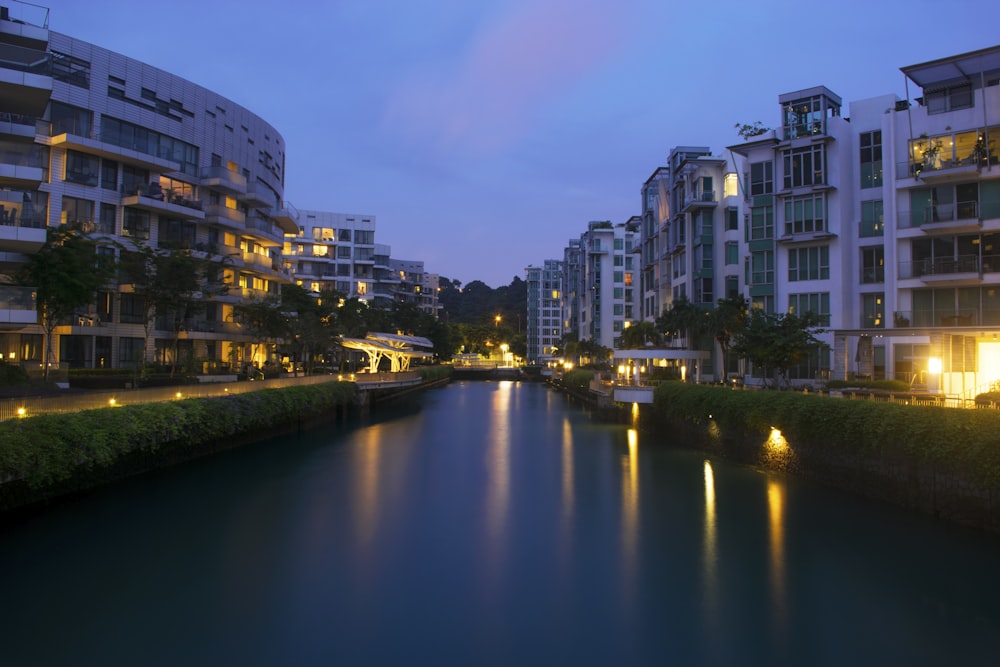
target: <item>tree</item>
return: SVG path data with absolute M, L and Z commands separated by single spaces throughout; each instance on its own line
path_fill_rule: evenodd
M 624 349 L 640 349 L 651 346 L 656 346 L 660 345 L 662 341 L 662 337 L 657 327 L 651 322 L 642 321 L 631 325 L 623 330 L 621 338 L 621 343 Z
M 707 311 L 688 300 L 686 296 L 682 296 L 672 302 L 670 308 L 659 316 L 656 321 L 657 328 L 664 332 L 668 340 L 678 337 L 686 337 L 689 349 L 699 349 L 699 339 L 704 336 L 708 329 Z
M 43 376 L 47 381 L 50 362 L 55 357 L 53 332 L 56 326 L 70 319 L 76 311 L 92 303 L 98 290 L 108 284 L 114 274 L 114 261 L 106 255 L 97 255 L 97 243 L 77 229 L 69 227 L 49 228 L 46 243 L 37 253 L 30 255 L 27 262 L 15 278 L 21 285 L 35 287 L 37 305 L 45 338 L 43 350 Z
M 170 372 L 173 377 L 177 363 L 180 331 L 190 326 L 191 319 L 204 309 L 206 301 L 214 295 L 224 293 L 227 289 L 219 277 L 224 264 L 218 261 L 196 257 L 189 250 L 154 248 L 136 242 L 131 249 L 122 249 L 121 270 L 121 283 L 131 285 L 136 298 L 140 299 L 144 310 L 144 351 L 147 347 L 153 328 L 160 328 L 171 332 L 173 359 Z M 140 364 L 140 372 L 145 372 L 145 353 Z
M 746 325 L 748 306 L 746 299 L 740 295 L 717 300 L 716 308 L 709 313 L 708 327 L 711 334 L 720 347 L 722 356 L 723 378 L 725 378 L 728 371 L 728 354 L 733 337 L 743 330 Z
M 818 327 L 821 322 L 819 315 L 809 312 L 800 316 L 792 313 L 769 314 L 757 308 L 750 310 L 745 327 L 734 335 L 732 349 L 748 360 L 761 371 L 766 383 L 768 379 L 778 382 L 782 378 L 787 378 L 787 372 L 790 367 L 802 361 L 809 352 L 823 345 L 813 334 L 823 332 Z

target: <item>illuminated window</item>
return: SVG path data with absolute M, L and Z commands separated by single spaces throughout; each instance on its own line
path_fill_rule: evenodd
M 367 295 L 368 291 L 368 287 L 367 283 L 363 282 L 357 282 L 357 295 Z
M 724 197 L 738 196 L 738 175 L 735 173 L 727 173 L 724 178 Z

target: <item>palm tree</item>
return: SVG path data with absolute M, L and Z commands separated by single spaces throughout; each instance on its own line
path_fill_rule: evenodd
M 662 337 L 657 327 L 652 322 L 642 321 L 631 325 L 622 331 L 621 342 L 623 349 L 640 349 L 650 346 L 657 346 L 661 344 Z

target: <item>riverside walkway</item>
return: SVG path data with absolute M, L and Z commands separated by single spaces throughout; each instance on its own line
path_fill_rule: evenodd
M 401 372 L 358 373 L 302 376 L 253 381 L 241 381 L 181 385 L 166 387 L 130 389 L 100 390 L 32 397 L 19 397 L 0 399 L 0 421 L 47 413 L 68 413 L 86 410 L 174 400 L 223 396 L 279 388 L 319 384 L 339 381 L 356 383 L 361 391 L 419 385 L 422 381 L 418 371 Z

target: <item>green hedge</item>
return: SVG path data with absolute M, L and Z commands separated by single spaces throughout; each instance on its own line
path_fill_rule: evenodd
M 569 388 L 580 390 L 585 390 L 589 389 L 590 382 L 593 378 L 595 374 L 595 370 L 585 369 L 573 369 L 563 375 L 561 380 L 563 385 Z
M 108 467 L 137 452 L 182 457 L 185 450 L 194 455 L 201 446 L 323 415 L 353 401 L 356 391 L 354 383 L 332 382 L 317 385 L 272 389 L 215 398 L 200 398 L 85 411 L 69 414 L 45 414 L 23 419 L 0 422 L 0 480 L 6 481 L 1 490 L 15 478 L 33 489 L 49 487 L 96 469 Z
M 707 427 L 710 416 L 722 431 L 734 434 L 761 436 L 762 443 L 772 427 L 778 428 L 789 442 L 803 446 L 838 448 L 845 456 L 887 455 L 933 466 L 938 470 L 955 472 L 977 482 L 1000 488 L 1000 411 L 906 405 L 834 398 L 790 392 L 736 391 L 722 387 L 668 382 L 658 386 L 654 393 L 655 416 Z
M 453 375 L 454 367 L 450 365 L 435 365 L 433 366 L 422 366 L 417 368 L 418 371 L 423 382 L 432 382 Z

